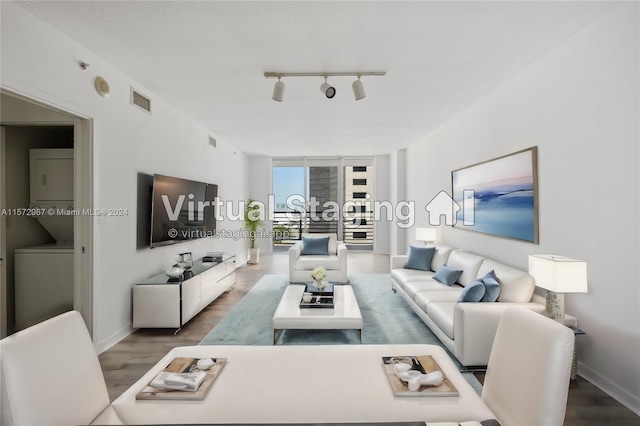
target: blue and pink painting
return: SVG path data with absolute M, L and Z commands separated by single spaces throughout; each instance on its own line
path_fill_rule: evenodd
M 454 227 L 502 237 L 538 243 L 537 174 L 537 146 L 518 152 L 456 170 L 452 172 L 452 188 L 453 198 L 462 208 L 457 212 Z

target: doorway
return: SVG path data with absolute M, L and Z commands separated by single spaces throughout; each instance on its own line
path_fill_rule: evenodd
M 0 199 L 0 222 L 0 285 L 0 330 L 2 337 L 62 312 L 73 309 L 81 312 L 91 334 L 93 329 L 92 218 L 76 215 L 58 221 L 55 217 L 37 216 L 34 212 L 46 207 L 46 216 L 50 215 L 52 206 L 58 214 L 58 206 L 51 202 L 47 205 L 32 202 L 32 152 L 53 152 L 55 157 L 63 150 L 70 156 L 70 160 L 55 158 L 45 162 L 57 165 L 50 171 L 58 175 L 62 164 L 68 164 L 69 193 L 64 198 L 72 198 L 72 203 L 62 209 L 78 211 L 92 208 L 92 144 L 90 119 L 79 117 L 45 104 L 3 90 L 0 94 L 2 134 L 2 157 L 0 161 L 0 185 L 4 185 Z M 38 278 L 40 287 L 33 286 L 34 278 L 28 274 L 49 264 L 52 276 L 60 276 L 57 281 L 71 281 L 65 297 L 49 303 L 47 294 L 55 293 L 55 279 Z M 36 301 L 45 308 L 34 314 L 30 300 Z M 46 176 L 41 176 L 44 183 L 49 183 Z M 24 282 L 31 283 L 29 288 L 24 287 Z M 29 314 L 26 318 L 24 306 Z M 33 268 L 34 262 L 40 266 Z

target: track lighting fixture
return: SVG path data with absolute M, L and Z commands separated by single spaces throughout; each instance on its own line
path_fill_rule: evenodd
M 352 84 L 352 88 L 354 95 L 356 101 L 360 100 L 366 97 L 366 94 L 364 90 L 363 84 L 360 79 L 359 75 L 357 79 Z
M 278 77 L 278 81 L 275 83 L 272 98 L 275 101 L 282 102 L 283 100 L 284 95 L 285 85 L 280 79 L 280 77 Z
M 334 97 L 336 93 L 336 89 L 330 85 L 329 85 L 327 81 L 327 77 L 325 75 L 325 82 L 321 84 L 320 88 L 321 92 L 325 94 L 326 97 L 330 99 Z
M 274 87 L 272 99 L 279 102 L 283 101 L 285 85 L 280 79 L 284 77 L 324 77 L 325 82 L 321 84 L 320 88 L 327 98 L 332 99 L 336 94 L 336 89 L 327 82 L 327 77 L 337 77 L 354 76 L 358 78 L 352 84 L 352 88 L 355 100 L 365 99 L 366 95 L 363 84 L 361 80 L 361 76 L 385 76 L 387 72 L 319 72 L 297 73 L 271 72 L 264 72 L 264 78 L 277 78 L 278 80 Z

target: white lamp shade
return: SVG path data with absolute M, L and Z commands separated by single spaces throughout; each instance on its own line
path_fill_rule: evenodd
M 432 228 L 416 228 L 416 240 L 421 241 L 435 242 L 436 240 L 436 229 Z
M 272 98 L 275 101 L 282 102 L 284 97 L 285 85 L 282 81 L 279 80 L 275 83 Z
M 558 293 L 587 293 L 587 271 L 586 262 L 561 256 L 549 255 L 529 255 L 529 272 L 534 278 L 537 286 Z
M 359 78 L 352 83 L 352 88 L 354 95 L 356 101 L 362 99 L 366 97 L 366 94 L 364 89 L 363 84 Z

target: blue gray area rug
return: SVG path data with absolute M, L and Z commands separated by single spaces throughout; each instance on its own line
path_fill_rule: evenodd
M 389 274 L 358 274 L 349 276 L 349 283 L 353 288 L 363 319 L 362 344 L 434 344 L 444 347 L 440 341 L 404 301 L 401 297 L 392 292 Z M 233 309 L 201 341 L 201 345 L 272 345 L 273 341 L 272 317 L 285 289 L 289 284 L 287 275 L 265 275 Z M 356 330 L 285 330 L 277 344 L 288 345 L 361 344 Z M 471 373 L 462 373 L 478 392 L 482 386 Z M 457 366 L 461 367 L 456 358 L 452 357 Z

